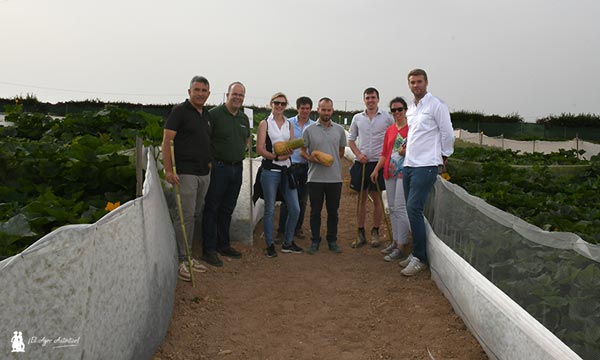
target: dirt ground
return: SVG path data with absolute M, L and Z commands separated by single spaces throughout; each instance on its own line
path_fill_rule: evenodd
M 411 278 L 402 277 L 398 264 L 385 262 L 378 249 L 367 247 L 353 250 L 350 246 L 356 235 L 356 208 L 357 194 L 347 187 L 348 161 L 344 160 L 344 183 L 339 216 L 338 243 L 344 252 L 340 254 L 330 253 L 324 243 L 317 254 L 285 254 L 278 251 L 278 257 L 271 259 L 263 255 L 265 244 L 262 236 L 262 221 L 254 230 L 254 244 L 250 247 L 235 242 L 233 246 L 244 254 L 241 260 L 224 259 L 224 268 L 210 267 L 206 273 L 196 274 L 196 288 L 181 280 L 177 285 L 173 316 L 164 342 L 155 355 L 155 359 L 415 359 L 487 359 L 486 354 L 430 278 L 429 269 Z M 295 240 L 305 251 L 310 243 L 309 236 L 303 240 Z M 304 223 L 304 232 L 309 235 L 308 208 Z M 385 244 L 388 239 L 385 224 L 380 231 Z M 370 217 L 367 221 L 367 233 L 371 225 Z M 325 234 L 325 218 L 321 234 Z

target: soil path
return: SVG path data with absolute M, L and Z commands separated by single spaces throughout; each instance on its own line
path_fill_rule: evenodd
M 384 262 L 378 249 L 367 247 L 352 249 L 349 245 L 356 235 L 356 193 L 347 187 L 348 161 L 343 160 L 345 180 L 340 208 L 339 241 L 343 254 L 329 253 L 325 244 L 316 255 L 278 253 L 278 257 L 270 259 L 263 255 L 262 223 L 258 224 L 254 232 L 254 246 L 234 245 L 244 253 L 241 260 L 224 259 L 224 268 L 210 267 L 207 273 L 198 274 L 196 288 L 181 281 L 177 284 L 174 312 L 165 341 L 155 354 L 155 359 L 424 359 L 487 359 L 486 354 L 430 278 L 429 270 L 411 278 L 401 277 L 397 263 Z M 310 241 L 295 239 L 299 245 L 307 249 Z M 304 233 L 309 234 L 308 213 L 304 223 Z M 381 230 L 385 242 L 385 225 Z

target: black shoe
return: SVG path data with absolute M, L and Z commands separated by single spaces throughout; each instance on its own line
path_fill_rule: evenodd
M 218 253 L 223 256 L 226 256 L 232 258 L 238 259 L 242 257 L 242 253 L 236 250 L 232 247 L 227 247 L 229 248 L 226 248 L 218 250 Z
M 336 243 L 337 242 L 330 242 L 328 245 L 330 251 L 334 253 L 341 253 L 342 251 Z
M 294 253 L 298 254 L 303 252 L 303 249 L 295 244 L 295 242 L 292 242 L 292 243 L 288 245 L 283 243 L 281 251 L 284 253 Z
M 277 252 L 276 252 L 274 244 L 272 244 L 266 248 L 266 256 L 270 258 L 277 257 Z
M 307 238 L 306 237 L 302 229 L 297 229 L 294 234 L 295 237 L 302 240 L 303 239 Z
M 203 261 L 212 266 L 218 267 L 222 267 L 223 263 L 216 253 L 214 254 L 203 254 L 201 258 Z

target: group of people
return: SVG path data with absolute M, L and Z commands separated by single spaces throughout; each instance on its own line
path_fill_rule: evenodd
M 360 193 L 357 206 L 358 218 L 357 239 L 352 243 L 352 247 L 360 247 L 367 243 L 365 228 L 366 200 L 370 193 L 374 203 L 373 224 L 370 243 L 372 247 L 380 247 L 379 229 L 384 212 L 380 197 L 373 193 L 386 189 L 393 238 L 391 243 L 381 251 L 385 255 L 384 260 L 389 261 L 401 259 L 406 249 L 409 233 L 412 234 L 413 252 L 400 261 L 399 265 L 404 268 L 401 273 L 406 276 L 413 276 L 427 267 L 426 236 L 423 211 L 426 200 L 437 178 L 438 168 L 446 165 L 448 157 L 453 153 L 454 137 L 448 107 L 438 98 L 427 92 L 428 80 L 426 72 L 421 69 L 414 69 L 407 75 L 408 85 L 414 97 L 410 104 L 399 96 L 390 101 L 390 114 L 379 109 L 379 92 L 373 88 L 367 88 L 363 94 L 366 110 L 353 117 L 348 138 L 350 147 L 355 156 L 355 161 L 351 169 L 351 188 Z
M 296 100 L 297 116 L 287 119 L 283 114 L 289 102 L 286 95 L 278 91 L 270 99 L 271 114 L 258 125 L 256 151 L 262 158 L 260 178 L 265 205 L 263 221 L 266 257 L 277 257 L 275 231 L 282 240 L 281 253 L 303 253 L 304 249 L 297 245 L 293 238 L 305 238 L 302 226 L 308 198 L 310 201 L 310 254 L 318 253 L 321 242 L 321 214 L 324 203 L 327 211 L 326 241 L 329 250 L 334 253 L 341 253 L 337 237 L 338 215 L 342 186 L 341 160 L 348 144 L 356 159 L 350 170 L 351 178 L 350 187 L 359 192 L 357 208 L 357 238 L 351 244 L 355 249 L 368 243 L 365 230 L 366 206 L 369 195 L 373 199 L 374 207 L 370 246 L 380 247 L 379 229 L 385 215 L 380 193 L 386 188 L 393 240 L 382 252 L 387 262 L 402 259 L 412 232 L 413 252 L 399 262 L 403 275 L 412 276 L 427 267 L 426 238 L 423 210 L 426 199 L 436 180 L 439 166 L 444 166 L 453 151 L 453 131 L 447 106 L 440 100 L 427 92 L 428 80 L 425 70 L 415 69 L 408 73 L 408 85 L 415 98 L 409 103 L 399 96 L 390 101 L 390 113 L 379 108 L 379 91 L 371 87 L 362 92 L 366 110 L 353 116 L 348 136 L 340 125 L 332 121 L 333 101 L 326 97 L 319 99 L 317 106 L 318 120 L 308 119 L 313 107 L 312 99 L 303 96 Z M 223 266 L 218 254 L 240 259 L 241 253 L 230 246 L 229 227 L 242 183 L 242 163 L 250 136 L 248 117 L 241 110 L 245 93 L 245 87 L 237 81 L 229 86 L 225 103 L 205 112 L 204 105 L 210 93 L 208 79 L 196 76 L 190 82 L 189 99 L 175 107 L 166 121 L 162 146 L 166 180 L 181 189 L 183 219 L 174 218 L 180 263 L 179 278 L 190 281 L 190 271 L 203 271 L 204 267 L 195 258 L 188 263 L 180 220 L 185 224 L 185 231 L 203 244 L 202 260 L 213 266 Z M 302 139 L 303 145 L 296 150 L 288 149 L 284 154 L 274 152 L 274 143 Z M 282 201 L 277 232 L 274 217 L 278 194 Z M 174 142 L 177 174 L 170 158 L 170 141 Z
M 187 253 L 191 254 L 193 242 L 202 242 L 202 260 L 212 266 L 220 267 L 224 264 L 218 255 L 241 259 L 242 253 L 231 246 L 229 233 L 231 220 L 242 184 L 242 163 L 246 154 L 246 148 L 251 136 L 248 118 L 242 108 L 246 90 L 242 83 L 236 82 L 229 85 L 226 97 L 226 102 L 207 111 L 204 106 L 210 94 L 210 83 L 205 77 L 196 76 L 191 80 L 188 92 L 189 98 L 174 107 L 166 120 L 163 136 L 162 149 L 163 161 L 166 181 L 178 187 L 181 199 L 182 217 L 176 211 L 173 219 L 178 250 L 179 268 L 179 278 L 185 281 L 191 281 L 190 271 L 202 272 L 207 268 L 194 258 L 187 262 Z M 173 142 L 175 164 L 172 163 L 171 142 Z

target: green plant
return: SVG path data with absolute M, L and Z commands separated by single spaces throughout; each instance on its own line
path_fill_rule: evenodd
M 9 256 L 19 252 L 44 235 L 56 228 L 66 224 L 87 223 L 94 222 L 107 213 L 106 202 L 125 202 L 135 197 L 135 164 L 132 156 L 136 135 L 142 136 L 146 145 L 153 145 L 157 148 L 162 136 L 161 118 L 153 115 L 125 110 L 110 106 L 98 112 L 86 112 L 79 114 L 70 114 L 63 119 L 56 119 L 40 114 L 23 113 L 21 106 L 10 107 L 7 120 L 15 123 L 13 127 L 0 129 L 0 136 L 3 145 L 0 150 L 0 256 Z

